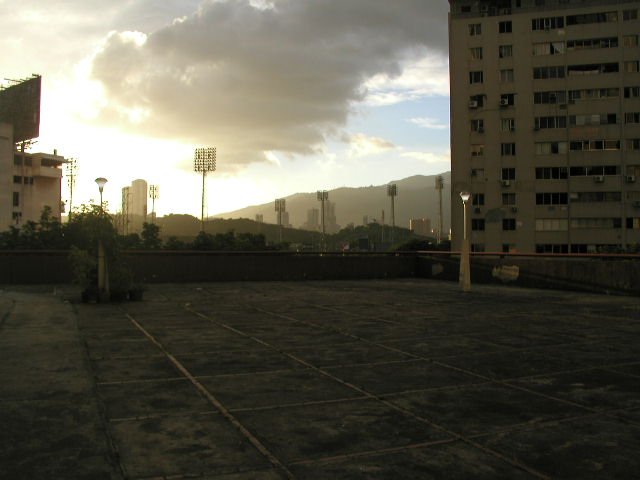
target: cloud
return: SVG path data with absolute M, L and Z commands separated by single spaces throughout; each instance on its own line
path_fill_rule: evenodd
M 418 160 L 427 164 L 434 164 L 443 163 L 450 164 L 451 158 L 450 152 L 442 153 L 438 153 L 418 151 L 409 151 L 401 153 L 401 157 L 412 158 Z
M 349 157 L 361 157 L 380 153 L 395 149 L 396 147 L 393 143 L 381 138 L 368 136 L 361 133 L 342 138 L 350 143 L 349 152 Z
M 433 118 L 425 117 L 418 117 L 416 118 L 412 118 L 407 121 L 414 124 L 422 128 L 428 129 L 443 130 L 449 128 L 449 123 L 442 123 L 438 120 Z
M 141 134 L 218 147 L 221 165 L 228 163 L 237 166 L 265 160 L 264 151 L 281 152 L 286 155 L 321 153 L 325 139 L 345 125 L 354 104 L 370 99 L 415 95 L 443 89 L 430 86 L 430 77 L 419 77 L 429 70 L 427 58 L 441 58 L 446 50 L 446 3 L 420 0 L 271 0 L 213 0 L 202 3 L 196 13 L 176 20 L 163 28 L 147 33 L 116 31 L 108 35 L 92 59 L 92 78 L 102 84 L 106 101 L 98 116 L 99 121 Z M 374 142 L 358 151 L 364 153 Z

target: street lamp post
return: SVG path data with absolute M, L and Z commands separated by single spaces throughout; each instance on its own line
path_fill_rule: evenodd
M 107 266 L 105 251 L 102 238 L 98 238 L 98 285 L 99 295 L 102 293 L 109 294 L 109 286 Z M 101 217 L 104 213 L 103 200 L 103 193 L 104 187 L 107 182 L 106 178 L 100 177 L 95 179 L 95 181 L 98 186 L 100 194 L 100 211 Z
M 216 170 L 216 147 L 208 147 L 206 148 L 196 148 L 194 155 L 194 172 L 202 172 L 202 191 L 201 214 L 201 232 L 204 232 L 204 216 L 205 194 L 205 180 L 207 172 L 211 172 Z
M 101 214 L 104 210 L 103 205 L 103 193 L 104 187 L 108 180 L 107 179 L 102 177 L 99 177 L 95 179 L 95 181 L 99 188 L 100 198 L 100 206 Z
M 325 203 L 328 199 L 328 191 L 323 190 L 321 191 L 317 191 L 317 198 L 321 203 L 321 218 L 322 240 L 322 248 L 323 252 L 326 248 L 325 237 Z
M 463 203 L 463 239 L 460 263 L 459 284 L 463 292 L 468 292 L 471 290 L 470 271 L 470 253 L 467 223 L 467 206 L 471 197 L 471 193 L 464 191 L 460 193 L 460 197 Z
M 397 186 L 395 183 L 387 185 L 387 194 L 391 199 L 391 218 L 392 222 L 391 239 L 391 244 L 394 244 L 395 240 L 395 209 L 394 200 L 397 195 Z

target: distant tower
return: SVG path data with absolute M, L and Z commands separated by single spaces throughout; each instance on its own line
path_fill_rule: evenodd
M 387 193 L 391 200 L 391 219 L 392 223 L 391 238 L 391 243 L 393 244 L 395 240 L 395 204 L 394 200 L 397 195 L 397 185 L 394 183 L 387 186 Z

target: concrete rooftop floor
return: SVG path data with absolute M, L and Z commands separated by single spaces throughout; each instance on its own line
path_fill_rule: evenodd
M 150 285 L 143 302 L 84 306 L 67 300 L 80 294 L 70 287 L 6 288 L 0 292 L 0 479 L 271 479 L 384 478 L 394 479 L 463 478 L 635 478 L 640 468 L 640 303 L 637 298 L 475 285 L 471 293 L 461 294 L 454 283 L 412 279 L 400 280 Z

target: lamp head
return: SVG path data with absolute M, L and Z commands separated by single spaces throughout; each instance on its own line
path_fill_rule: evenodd
M 464 192 L 460 192 L 460 196 L 463 202 L 464 203 L 468 202 L 471 196 L 471 193 L 466 191 L 462 191 Z
M 99 188 L 99 190 L 102 194 L 104 187 L 108 180 L 106 178 L 100 177 L 98 178 L 96 178 L 95 181 Z

